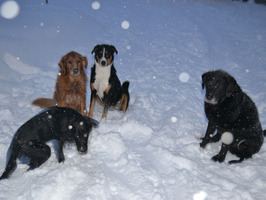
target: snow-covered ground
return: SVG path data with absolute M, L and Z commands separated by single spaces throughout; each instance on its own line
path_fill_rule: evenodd
M 89 78 L 90 68 L 94 61 L 91 51 L 96 44 L 106 43 L 115 45 L 119 52 L 115 59 L 115 66 L 121 81 L 129 80 L 131 99 L 128 111 L 124 114 L 116 111 L 109 111 L 107 121 L 100 124 L 99 128 L 93 130 L 91 134 L 88 154 L 79 156 L 74 145 L 67 145 L 64 150 L 66 159 L 63 164 L 58 164 L 54 151 L 49 160 L 36 170 L 26 172 L 28 166 L 20 163 L 10 179 L 0 181 L 0 199 L 70 200 L 75 199 L 100 200 L 112 199 L 121 200 L 191 200 L 261 200 L 266 198 L 266 143 L 262 146 L 261 151 L 248 160 L 236 165 L 222 164 L 211 161 L 211 157 L 218 153 L 221 143 L 210 144 L 204 149 L 199 148 L 200 138 L 204 135 L 207 125 L 203 105 L 204 93 L 201 88 L 201 76 L 204 72 L 215 69 L 224 69 L 234 76 L 242 88 L 255 102 L 258 108 L 263 128 L 266 128 L 266 6 L 256 4 L 251 0 L 247 4 L 240 1 L 222 0 L 119 0 L 107 1 L 77 0 L 73 1 L 49 0 L 49 4 L 45 4 L 45 0 L 18 1 L 20 9 L 18 16 L 12 19 L 0 18 L 0 174 L 5 167 L 7 149 L 16 130 L 25 122 L 41 110 L 31 105 L 31 101 L 38 97 L 52 97 L 58 70 L 58 63 L 63 55 L 73 50 L 87 56 L 90 65 L 87 72 Z M 94 117 L 99 121 L 101 114 L 101 107 L 96 105 Z M 90 91 L 88 87 L 87 98 L 87 107 L 89 104 Z M 226 161 L 232 159 L 234 155 L 228 154 Z

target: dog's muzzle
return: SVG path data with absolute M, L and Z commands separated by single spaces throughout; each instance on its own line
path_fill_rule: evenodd
M 83 147 L 82 147 L 78 150 L 79 154 L 83 155 L 87 153 L 87 149 Z
M 101 66 L 107 66 L 107 62 L 105 58 L 102 58 L 100 61 Z
M 73 71 L 71 73 L 72 76 L 79 76 L 80 74 L 80 72 L 77 66 L 74 66 Z
M 209 104 L 215 105 L 219 103 L 217 101 L 216 98 L 213 97 L 212 99 L 208 99 L 206 96 L 204 101 Z

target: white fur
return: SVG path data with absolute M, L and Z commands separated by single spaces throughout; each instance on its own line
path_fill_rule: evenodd
M 105 56 L 105 48 L 103 48 L 103 55 L 100 61 L 100 63 L 103 61 L 107 62 Z
M 95 61 L 95 82 L 93 84 L 95 88 L 97 91 L 97 95 L 101 98 L 105 97 L 104 96 L 104 90 L 108 87 L 109 83 L 109 80 L 111 72 L 111 65 L 113 64 L 106 66 L 103 67 Z
M 221 140 L 224 144 L 229 145 L 233 142 L 234 138 L 232 133 L 228 132 L 224 132 L 221 137 Z
M 205 102 L 209 104 L 216 105 L 218 103 L 215 97 L 210 100 L 208 100 L 205 96 Z

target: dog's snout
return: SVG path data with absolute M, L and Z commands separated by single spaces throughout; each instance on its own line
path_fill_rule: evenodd
M 106 65 L 106 61 L 104 60 L 102 60 L 101 63 L 102 66 L 105 66 Z
M 86 154 L 87 152 L 87 148 L 81 147 L 80 146 L 79 153 L 82 154 Z

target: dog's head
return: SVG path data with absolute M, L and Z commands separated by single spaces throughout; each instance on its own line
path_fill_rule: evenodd
M 218 104 L 223 101 L 227 98 L 231 96 L 235 90 L 237 83 L 235 79 L 230 75 L 226 72 L 221 70 L 217 70 L 215 71 L 211 71 L 207 72 L 202 75 L 202 89 L 206 88 L 205 102 L 214 105 Z
M 82 115 L 81 119 L 78 119 L 78 116 L 77 118 L 73 124 L 68 126 L 69 129 L 74 132 L 75 136 L 75 138 L 74 139 L 79 153 L 84 154 L 87 152 L 88 146 L 88 140 L 92 127 L 98 126 L 99 122 L 93 119 L 87 117 L 83 117 Z
M 91 54 L 95 53 L 95 60 L 99 65 L 103 67 L 111 65 L 114 59 L 114 53 L 116 53 L 117 55 L 118 52 L 114 46 L 110 45 L 107 45 L 103 44 L 101 45 L 96 45 L 92 51 Z
M 82 70 L 84 70 L 84 68 L 87 68 L 88 62 L 86 57 L 84 57 L 78 53 L 73 51 L 71 52 L 70 52 L 61 58 L 61 60 L 58 65 L 61 69 L 61 74 L 63 75 L 68 74 L 71 76 L 75 77 L 80 75 Z

